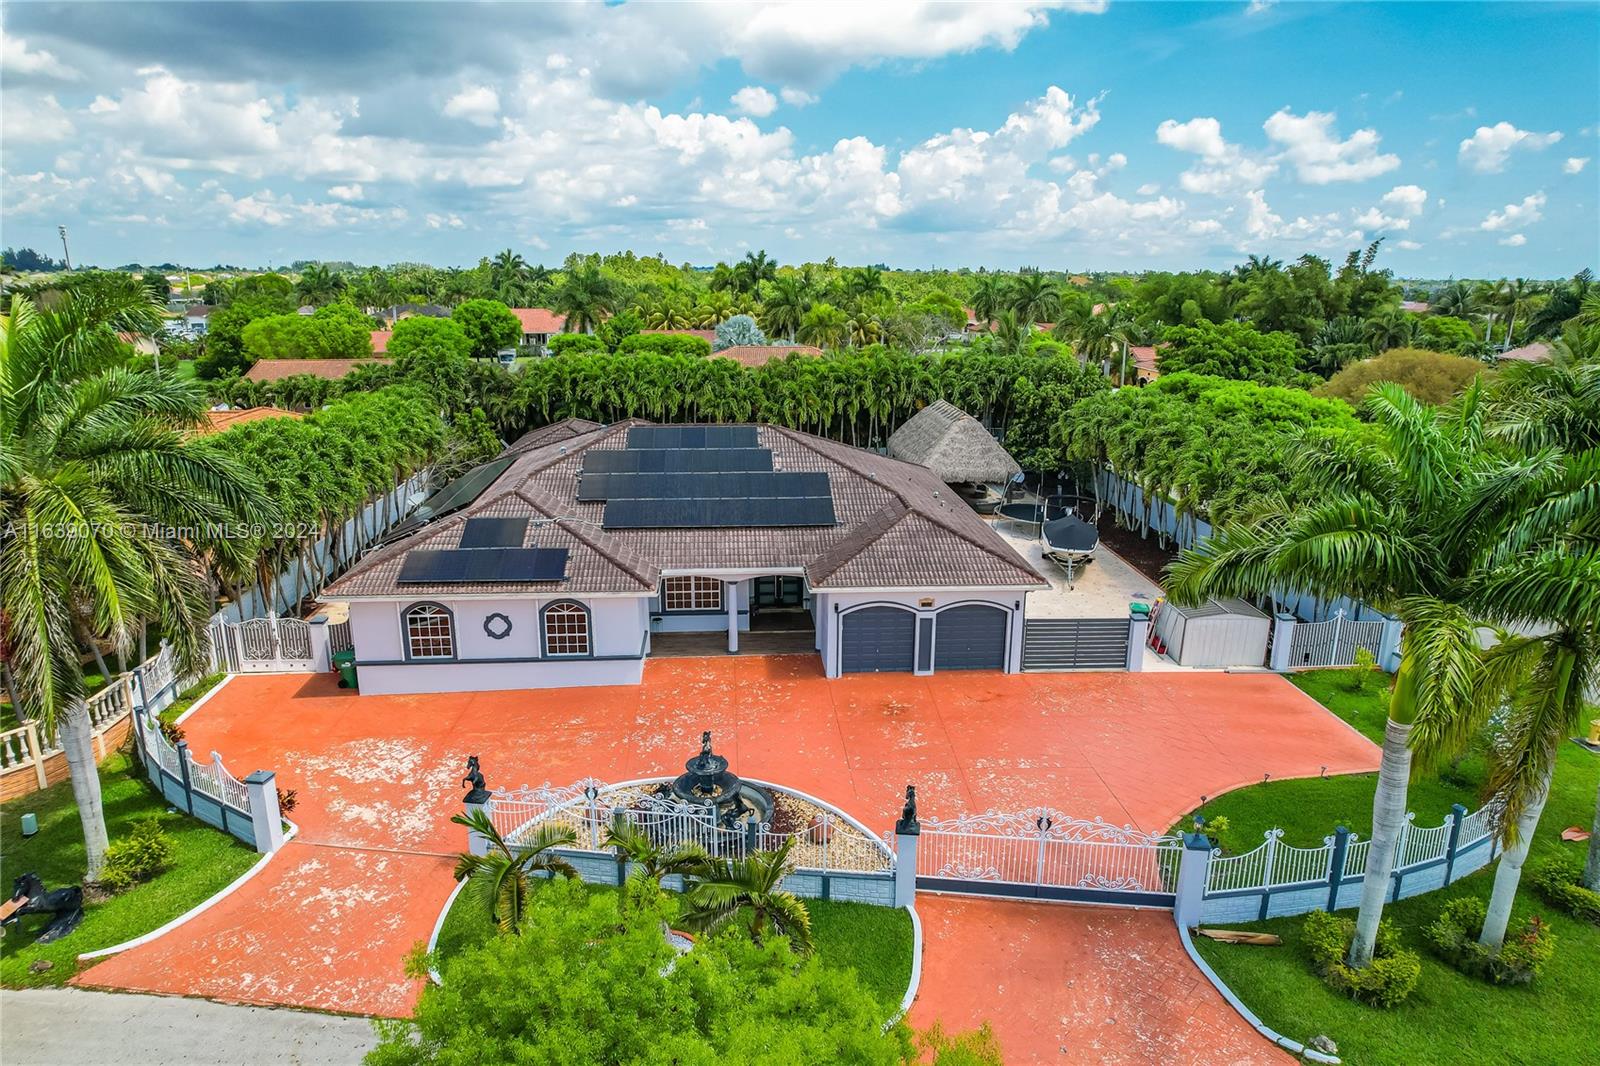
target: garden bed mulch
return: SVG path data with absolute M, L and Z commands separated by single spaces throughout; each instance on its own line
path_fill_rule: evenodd
M 1101 541 L 1121 558 L 1145 576 L 1159 585 L 1164 585 L 1164 568 L 1180 554 L 1174 546 L 1163 548 L 1154 531 L 1147 538 L 1141 537 L 1138 531 L 1119 527 L 1112 513 L 1108 510 L 1101 518 L 1097 526 Z

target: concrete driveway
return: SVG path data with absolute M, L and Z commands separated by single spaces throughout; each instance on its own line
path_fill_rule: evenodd
M 194 751 L 219 750 L 236 772 L 275 767 L 281 788 L 298 790 L 300 835 L 260 875 L 209 912 L 155 942 L 107 960 L 78 976 L 80 984 L 201 995 L 227 1001 L 311 1006 L 341 1012 L 406 1015 L 419 990 L 401 971 L 405 953 L 427 936 L 450 888 L 451 855 L 464 845 L 463 831 L 447 821 L 458 810 L 464 757 L 478 754 L 491 787 L 573 782 L 589 775 L 611 781 L 676 773 L 708 727 L 738 773 L 817 794 L 879 831 L 890 829 L 907 782 L 918 784 L 924 818 L 1042 806 L 1162 832 L 1201 798 L 1262 779 L 1373 770 L 1378 749 L 1278 676 L 1189 673 L 858 675 L 829 682 L 812 656 L 654 660 L 641 686 L 424 696 L 359 696 L 340 689 L 325 675 L 260 675 L 235 678 L 184 725 Z M 1025 1020 L 992 1014 L 1004 1040 L 1031 1040 Z M 1144 934 L 1132 928 L 1127 947 L 1136 956 Z M 1212 993 L 1225 1019 L 1243 1025 Z M 1112 952 L 1092 964 L 1121 966 Z M 936 976 L 923 995 L 938 995 Z

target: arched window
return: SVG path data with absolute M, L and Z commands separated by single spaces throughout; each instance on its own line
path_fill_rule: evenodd
M 546 607 L 543 613 L 543 629 L 545 653 L 548 657 L 586 656 L 591 654 L 590 616 L 588 610 L 580 604 L 572 602 L 557 602 Z
M 406 608 L 403 617 L 408 659 L 416 661 L 455 659 L 453 617 L 448 610 L 436 604 L 423 603 Z

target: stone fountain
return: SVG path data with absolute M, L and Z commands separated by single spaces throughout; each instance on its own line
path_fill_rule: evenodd
M 728 768 L 728 759 L 713 752 L 712 733 L 703 731 L 700 752 L 685 762 L 685 772 L 677 777 L 670 786 L 672 794 L 682 801 L 708 808 L 719 824 L 730 828 L 741 824 L 770 822 L 773 810 L 773 798 L 764 790 L 743 781 Z

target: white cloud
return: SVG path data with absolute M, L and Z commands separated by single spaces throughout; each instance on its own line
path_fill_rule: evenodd
M 1164 120 L 1157 128 L 1158 143 L 1186 152 L 1215 160 L 1223 158 L 1231 149 L 1222 137 L 1220 121 L 1213 117 L 1198 117 L 1182 123 L 1172 119 Z
M 1277 2 L 1277 0 L 1250 0 L 1245 11 L 1245 16 L 1254 16 L 1263 14 L 1270 10 Z
M 1542 191 L 1526 196 L 1519 204 L 1508 204 L 1499 212 L 1491 211 L 1480 224 L 1480 229 L 1491 232 L 1516 228 L 1537 222 L 1542 218 L 1542 209 L 1546 203 L 1546 196 Z
M 1401 250 L 1410 251 L 1419 250 L 1422 246 L 1418 241 L 1407 239 L 1402 239 L 1394 243 L 1394 247 Z
M 755 117 L 765 117 L 771 115 L 777 108 L 779 102 L 772 92 L 763 87 L 753 85 L 743 87 L 733 94 L 729 102 L 741 113 Z
M 1360 129 L 1344 140 L 1339 140 L 1334 125 L 1334 113 L 1311 111 L 1302 117 L 1284 107 L 1267 119 L 1263 127 L 1269 139 L 1283 147 L 1283 158 L 1293 164 L 1300 182 L 1319 185 L 1335 182 L 1365 180 L 1397 168 L 1401 163 L 1397 155 L 1377 151 L 1381 138 L 1373 128 Z
M 1570 175 L 1581 173 L 1589 161 L 1589 157 L 1568 157 L 1563 165 L 1563 173 Z
M 818 96 L 800 89 L 786 86 L 780 90 L 779 94 L 784 103 L 797 108 L 807 107 L 820 101 Z
M 1343 226 L 1338 211 L 1309 216 L 1299 216 L 1288 222 L 1272 210 L 1266 201 L 1264 191 L 1257 189 L 1247 193 L 1245 197 L 1247 209 L 1243 227 L 1248 243 L 1242 243 L 1240 247 L 1248 247 L 1266 242 L 1274 242 L 1323 247 L 1344 246 L 1364 240 L 1364 234 L 1359 230 L 1348 229 Z
M 1150 196 L 1155 194 L 1160 191 L 1161 187 L 1159 183 L 1155 182 L 1148 182 L 1139 186 L 1136 191 L 1138 195 L 1145 196 Z
M 1381 197 L 1379 206 L 1374 206 L 1355 216 L 1355 224 L 1367 230 L 1408 230 L 1412 219 L 1420 216 L 1428 198 L 1427 190 L 1413 184 L 1396 186 Z
M 1182 123 L 1172 119 L 1164 120 L 1156 130 L 1159 143 L 1200 157 L 1194 165 L 1179 176 L 1179 184 L 1187 192 L 1214 196 L 1257 189 L 1278 170 L 1278 164 L 1247 155 L 1238 145 L 1229 143 L 1223 138 L 1219 121 L 1213 117 L 1198 117 Z
M 424 220 L 429 229 L 440 229 L 444 228 L 457 229 L 462 229 L 465 225 L 464 221 L 457 215 L 452 213 L 443 215 L 434 213 L 427 213 Z
M 1480 126 L 1472 137 L 1459 142 L 1459 161 L 1474 170 L 1486 173 L 1498 172 L 1504 169 L 1513 150 L 1518 149 L 1539 150 L 1559 142 L 1563 136 L 1561 132 L 1537 133 L 1520 129 L 1508 122 L 1503 121 L 1491 126 Z
M 64 64 L 52 53 L 44 49 L 33 50 L 29 48 L 26 39 L 6 33 L 0 28 L 0 70 L 14 74 L 43 76 L 63 80 L 79 80 L 82 76 L 80 72 Z
M 488 127 L 495 125 L 500 108 L 499 94 L 492 87 L 480 85 L 465 87 L 449 99 L 443 107 L 443 113 L 446 117 L 459 118 L 476 125 Z
M 1527 239 L 1525 235 L 1519 233 L 1508 236 L 1499 240 L 1498 243 L 1503 246 L 1518 247 L 1525 245 Z
M 328 188 L 328 194 L 336 199 L 344 201 L 357 201 L 364 198 L 364 190 L 360 182 L 342 185 L 336 185 Z
M 0 110 L 0 126 L 6 141 L 21 143 L 44 143 L 62 141 L 73 135 L 75 127 L 67 113 L 51 93 L 30 100 L 24 99 L 18 91 L 13 90 L 6 101 L 6 106 Z
M 353 207 L 346 204 L 296 200 L 291 194 L 278 195 L 266 189 L 237 198 L 227 191 L 218 192 L 213 201 L 229 221 L 240 224 L 278 227 L 293 224 L 309 227 L 346 227 L 360 224 L 383 223 L 395 226 L 405 223 L 409 214 L 402 208 L 378 209 Z

